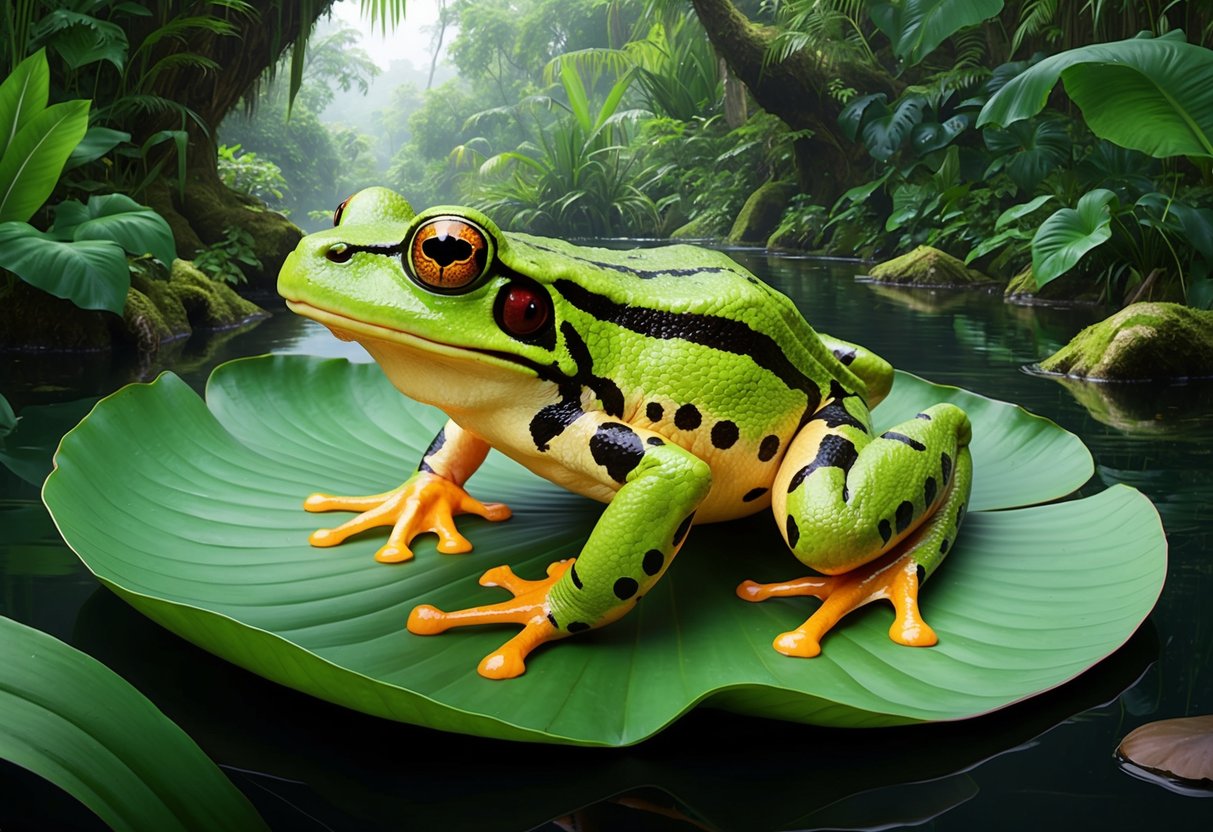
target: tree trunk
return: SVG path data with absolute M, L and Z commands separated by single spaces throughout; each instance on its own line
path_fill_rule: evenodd
M 184 193 L 176 188 L 176 163 L 166 164 L 163 179 L 148 190 L 148 201 L 171 222 L 182 256 L 190 257 L 199 246 L 222 240 L 230 226 L 250 231 L 262 269 L 249 276 L 254 288 L 272 291 L 278 268 L 300 239 L 301 231 L 283 216 L 265 210 L 258 202 L 225 187 L 218 177 L 215 132 L 222 119 L 242 102 L 270 67 L 274 66 L 302 32 L 308 32 L 320 15 L 326 12 L 335 0 L 307 0 L 298 3 L 279 0 L 250 0 L 256 12 L 250 16 L 227 10 L 226 15 L 238 30 L 234 37 L 192 30 L 187 42 L 165 39 L 153 59 L 173 51 L 195 52 L 214 61 L 220 69 L 212 71 L 187 63 L 156 75 L 150 92 L 181 103 L 199 116 L 205 128 L 191 120 L 184 125 L 189 135 Z M 161 130 L 182 129 L 180 115 L 175 113 L 153 116 L 140 112 L 126 128 L 138 143 Z M 165 11 L 166 4 L 142 1 L 153 12 L 146 25 L 151 32 L 179 10 Z M 131 42 L 140 43 L 147 31 L 132 33 Z
M 811 130 L 811 135 L 795 140 L 794 149 L 799 187 L 819 204 L 830 205 L 852 184 L 864 155 L 861 147 L 840 135 L 837 120 L 842 105 L 828 93 L 830 81 L 838 81 L 870 91 L 894 89 L 895 81 L 870 69 L 855 67 L 830 67 L 815 59 L 809 50 L 801 50 L 781 61 L 766 61 L 767 53 L 775 34 L 774 30 L 754 24 L 728 0 L 691 0 L 696 12 L 717 52 L 728 64 L 734 76 L 745 83 L 759 105 L 781 119 L 794 131 Z

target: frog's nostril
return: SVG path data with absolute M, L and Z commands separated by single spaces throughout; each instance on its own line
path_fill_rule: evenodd
M 331 262 L 342 263 L 349 261 L 353 253 L 352 248 L 346 244 L 342 243 L 336 243 L 327 247 L 324 252 L 324 256 Z

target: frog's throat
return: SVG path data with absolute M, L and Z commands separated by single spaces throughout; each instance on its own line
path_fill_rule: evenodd
M 407 349 L 460 361 L 470 361 L 504 368 L 516 373 L 529 371 L 535 375 L 536 369 L 530 361 L 505 353 L 439 342 L 401 330 L 356 319 L 300 301 L 287 299 L 287 307 L 293 312 L 323 324 L 344 340 L 352 339 L 361 342 L 366 338 L 402 346 Z

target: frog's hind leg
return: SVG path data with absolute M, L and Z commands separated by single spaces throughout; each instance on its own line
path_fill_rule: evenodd
M 954 541 L 970 492 L 972 473 L 969 420 L 960 409 L 948 404 L 938 405 L 879 436 L 872 436 L 864 404 L 854 396 L 838 395 L 830 398 L 794 441 L 775 481 L 773 507 L 789 545 L 803 563 L 828 576 L 764 585 L 748 581 L 738 587 L 739 596 L 749 601 L 808 594 L 825 600 L 808 622 L 774 640 L 776 649 L 788 655 L 813 656 L 820 652 L 820 639 L 847 613 L 874 600 L 890 600 L 897 615 L 889 636 L 899 643 L 917 646 L 933 645 L 937 639 L 918 611 L 917 595 L 921 581 L 934 570 Z

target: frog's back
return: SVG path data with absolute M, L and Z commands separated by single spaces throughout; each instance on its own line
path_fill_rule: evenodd
M 817 381 L 823 395 L 829 389 L 829 380 L 836 379 L 850 390 L 862 392 L 862 382 L 834 357 L 789 298 L 766 284 L 722 252 L 686 244 L 623 250 L 579 246 L 561 240 L 510 234 L 511 259 L 517 258 L 526 273 L 540 275 L 562 300 L 598 320 L 611 322 L 655 340 L 678 340 L 736 355 L 748 355 L 755 363 L 783 377 L 790 387 L 803 387 L 806 378 Z

